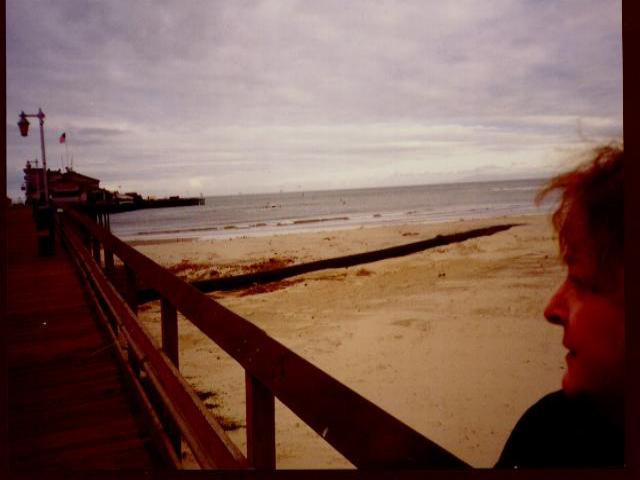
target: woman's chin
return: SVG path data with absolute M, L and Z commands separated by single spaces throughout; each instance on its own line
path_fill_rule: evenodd
M 562 389 L 567 396 L 572 397 L 576 396 L 580 394 L 582 390 L 575 380 L 574 375 L 573 376 L 569 370 L 564 376 L 562 380 Z

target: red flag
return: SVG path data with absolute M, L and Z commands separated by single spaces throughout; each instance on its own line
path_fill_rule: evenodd
M 59 141 L 59 143 L 65 143 L 66 141 L 66 132 L 62 132 L 64 133 L 60 136 Z

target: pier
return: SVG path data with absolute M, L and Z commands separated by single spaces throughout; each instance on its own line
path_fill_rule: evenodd
M 37 230 L 28 209 L 12 209 L 8 216 L 8 264 L 9 458 L 11 470 L 48 469 L 181 469 L 188 450 L 200 469 L 276 469 L 275 415 L 274 402 L 277 398 L 357 468 L 413 469 L 428 468 L 469 468 L 462 461 L 284 346 L 247 320 L 235 314 L 112 235 L 107 229 L 71 208 L 56 209 L 54 255 L 38 256 Z M 245 372 L 247 453 L 234 444 L 180 373 L 180 352 L 177 317 L 179 312 L 242 366 Z M 143 288 L 154 292 L 162 307 L 162 341 L 158 346 L 137 318 L 138 294 Z

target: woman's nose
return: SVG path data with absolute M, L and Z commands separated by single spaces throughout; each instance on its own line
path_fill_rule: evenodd
M 563 283 L 556 291 L 550 299 L 544 311 L 545 318 L 551 323 L 557 325 L 564 325 L 567 319 L 565 298 L 566 292 L 566 283 Z

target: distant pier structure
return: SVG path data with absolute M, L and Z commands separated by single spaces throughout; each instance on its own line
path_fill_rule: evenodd
M 136 192 L 121 193 L 117 191 L 110 191 L 100 187 L 100 180 L 77 172 L 70 167 L 66 167 L 64 171 L 47 169 L 46 173 L 50 200 L 58 204 L 79 206 L 86 211 L 102 216 L 109 214 L 149 208 L 162 208 L 182 206 L 205 205 L 204 197 L 188 197 L 172 196 L 165 198 L 145 198 Z M 30 206 L 45 203 L 45 177 L 44 168 L 27 161 L 24 170 L 24 181 L 22 189 L 25 193 L 25 203 Z M 108 225 L 108 221 L 103 224 Z

